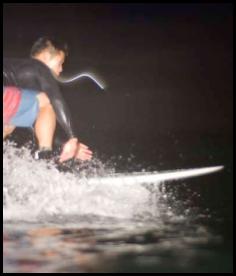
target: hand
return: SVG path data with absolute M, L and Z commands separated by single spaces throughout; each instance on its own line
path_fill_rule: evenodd
M 79 145 L 75 158 L 83 161 L 90 160 L 91 160 L 93 152 L 92 154 L 92 152 L 87 146 L 81 143 L 79 143 Z
M 76 138 L 72 138 L 68 140 L 63 147 L 60 157 L 59 162 L 63 162 L 68 160 L 74 157 L 75 157 L 76 154 L 78 149 L 78 139 Z

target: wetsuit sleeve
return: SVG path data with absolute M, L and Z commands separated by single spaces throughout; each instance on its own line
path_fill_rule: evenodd
M 51 74 L 46 78 L 44 77 L 40 80 L 42 91 L 46 93 L 48 96 L 50 100 L 56 114 L 57 120 L 58 122 L 66 133 L 68 137 L 69 138 L 76 137 L 75 133 L 73 129 L 71 117 L 69 110 L 69 109 L 62 96 L 60 90 L 59 86 L 57 82 Z

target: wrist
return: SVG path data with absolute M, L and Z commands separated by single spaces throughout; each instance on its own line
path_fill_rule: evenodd
M 74 137 L 72 137 L 71 136 L 70 141 L 74 141 L 78 142 L 78 138 Z

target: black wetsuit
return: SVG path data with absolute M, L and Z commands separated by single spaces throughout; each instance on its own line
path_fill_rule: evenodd
M 48 96 L 56 114 L 57 121 L 63 129 L 69 138 L 76 137 L 75 133 L 72 127 L 71 117 L 69 110 L 62 97 L 59 86 L 57 81 L 50 70 L 46 65 L 39 61 L 35 59 L 21 59 L 3 58 L 3 86 L 12 85 L 25 89 L 31 89 L 40 92 L 45 92 Z

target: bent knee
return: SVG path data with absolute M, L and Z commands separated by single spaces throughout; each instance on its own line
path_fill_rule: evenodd
M 4 125 L 3 132 L 3 139 L 4 139 L 8 136 L 14 131 L 15 127 L 15 126 L 10 125 L 6 125 L 5 127 Z
M 48 97 L 46 93 L 42 92 L 38 94 L 37 97 L 39 103 L 39 107 L 41 108 L 51 105 L 50 99 Z

